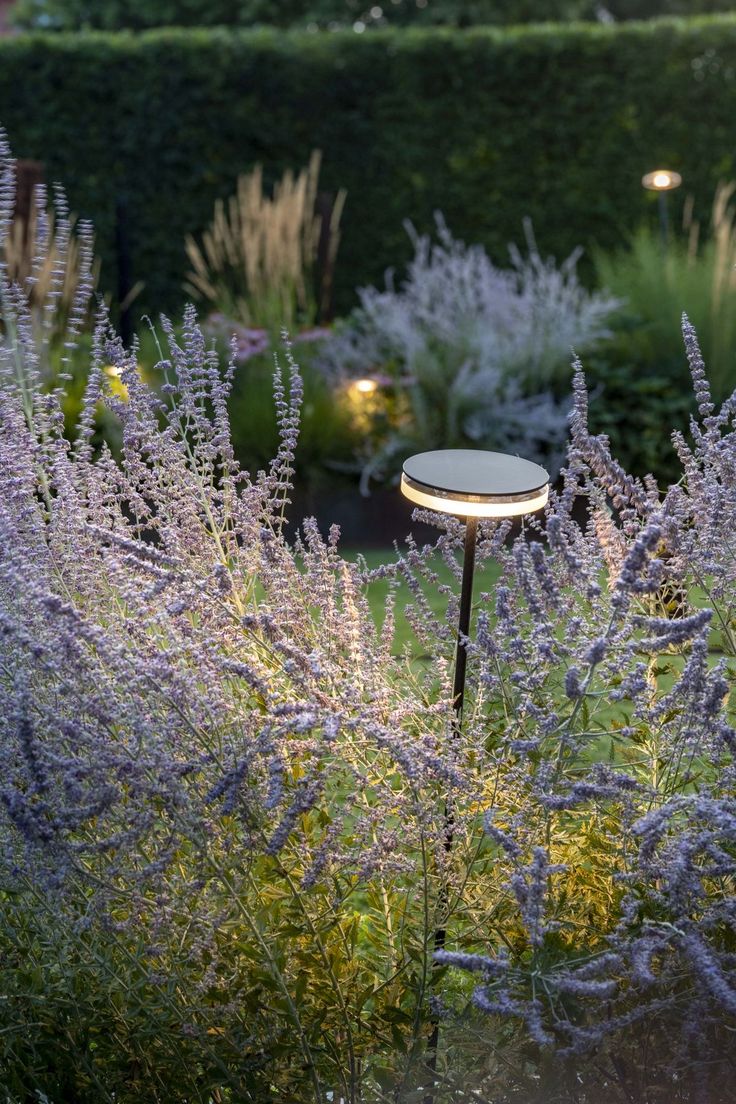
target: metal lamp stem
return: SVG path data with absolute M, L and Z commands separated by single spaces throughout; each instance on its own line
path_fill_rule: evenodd
M 456 713 L 455 734 L 459 735 L 464 700 L 467 660 L 467 651 L 466 642 L 469 635 L 478 522 L 477 518 L 469 516 L 466 520 L 466 528 L 464 546 L 464 554 L 457 641 L 455 656 L 455 666 L 453 688 L 453 705 Z
M 661 241 L 663 250 L 667 250 L 669 233 L 668 217 L 667 194 L 665 190 L 658 193 L 659 209 L 659 217 Z
M 467 664 L 467 643 L 469 635 L 477 538 L 478 521 L 477 517 L 466 517 L 463 566 L 453 686 L 453 708 L 455 712 L 452 728 L 453 738 L 458 739 L 461 731 Z M 427 1068 L 433 1078 L 436 1072 L 437 1051 L 439 1040 L 439 1021 L 435 1019 L 427 1047 L 428 1053 Z M 451 804 L 446 800 L 444 814 L 444 849 L 449 854 L 452 849 L 454 817 Z M 434 934 L 433 945 L 434 953 L 444 948 L 446 940 L 446 929 L 442 921 Z M 448 903 L 447 887 L 443 886 L 440 891 L 440 907 L 445 908 Z M 432 1089 L 424 1100 L 424 1104 L 434 1104 L 434 1095 Z

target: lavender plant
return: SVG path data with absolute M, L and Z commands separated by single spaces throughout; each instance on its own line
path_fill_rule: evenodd
M 60 187 L 54 190 L 51 211 L 46 188 L 42 185 L 36 186 L 30 217 L 24 221 L 15 211 L 15 168 L 4 133 L 0 129 L 0 163 L 4 168 L 0 202 L 3 222 L 0 231 L 0 270 L 4 275 L 0 308 L 0 327 L 11 340 L 15 314 L 12 300 L 22 296 L 26 303 L 25 322 L 33 331 L 35 356 L 43 363 L 43 369 L 48 381 L 56 375 L 59 358 L 63 369 L 68 365 L 68 351 L 88 320 L 90 303 L 98 278 L 98 266 L 95 262 L 92 225 L 85 221 L 79 223 L 70 215 L 65 196 Z
M 360 307 L 320 352 L 325 373 L 340 384 L 355 378 L 388 373 L 399 406 L 391 432 L 367 462 L 367 472 L 390 469 L 405 452 L 441 447 L 473 446 L 510 450 L 544 462 L 557 470 L 563 454 L 569 396 L 569 350 L 590 350 L 608 334 L 607 320 L 620 301 L 602 292 L 588 293 L 576 276 L 577 250 L 560 267 L 539 254 L 529 223 L 525 226 L 529 256 L 511 246 L 511 269 L 501 269 L 492 263 L 482 246 L 468 246 L 455 240 L 438 213 L 436 242 L 407 225 L 416 253 L 398 290 L 389 271 L 386 290 L 360 289 Z
M 536 541 L 517 541 L 505 554 L 506 572 L 495 599 L 495 625 L 486 611 L 479 616 L 477 654 L 480 699 L 474 723 L 492 744 L 496 764 L 485 824 L 506 883 L 498 898 L 491 953 L 451 949 L 437 959 L 480 976 L 473 1003 L 489 1016 L 518 1018 L 537 1045 L 587 1069 L 587 1078 L 576 1076 L 577 1093 L 616 1092 L 615 1099 L 719 1102 L 730 1099 L 733 1059 L 729 1042 L 734 1023 L 736 870 L 733 751 L 734 563 L 730 548 L 736 498 L 734 487 L 734 398 L 715 411 L 694 330 L 684 317 L 683 334 L 701 419 L 691 425 L 693 444 L 674 434 L 685 476 L 661 497 L 653 480 L 631 480 L 611 456 L 606 439 L 587 430 L 587 395 L 579 362 L 576 366 L 572 437 L 567 467 L 545 523 L 549 553 Z M 588 520 L 582 528 L 574 507 L 583 498 Z
M 2 1079 L 20 1098 L 35 1090 L 77 1099 L 133 1100 L 144 1088 L 168 1099 L 320 1100 L 333 1091 L 353 1101 L 371 1070 L 377 1041 L 400 1049 L 380 1076 L 408 1079 L 421 1054 L 430 963 L 433 834 L 439 831 L 440 793 L 461 784 L 461 774 L 441 752 L 450 695 L 430 696 L 390 653 L 390 620 L 380 634 L 372 622 L 357 570 L 338 557 L 335 531 L 326 542 L 309 522 L 295 549 L 282 536 L 298 427 L 301 379 L 287 345 L 288 384 L 277 371 L 274 387 L 282 443 L 268 471 L 247 476 L 233 458 L 226 408 L 233 367 L 224 375 L 188 309 L 181 339 L 164 319 L 168 347 L 157 368 L 166 380 L 160 392 L 149 389 L 101 309 L 83 408 L 74 442 L 64 436 L 60 389 L 48 392 L 36 353 L 27 300 L 2 270 L 2 296 L 10 323 L 0 343 L 0 675 L 2 679 L 3 957 L 11 974 L 0 1045 Z M 101 403 L 120 419 L 120 462 L 92 443 Z M 416 870 L 422 871 L 428 894 L 415 900 Z M 2 180 L 8 196 L 13 166 L 5 162 Z M 437 825 L 426 799 L 434 791 Z
M 453 740 L 450 692 L 457 595 L 446 585 L 447 617 L 438 617 L 425 598 L 441 556 L 455 573 L 463 526 L 446 518 L 435 544 L 421 549 L 410 538 L 395 562 L 372 573 L 340 557 L 336 529 L 325 538 L 309 520 L 293 544 L 283 533 L 298 435 L 301 380 L 288 343 L 273 382 L 281 442 L 269 469 L 249 475 L 233 457 L 227 407 L 234 366 L 223 373 L 189 308 L 180 333 L 164 319 L 159 391 L 146 384 L 100 309 L 82 413 L 74 440 L 65 437 L 60 390 L 48 390 L 37 355 L 27 299 L 0 267 L 0 295 L 11 324 L 0 335 L 0 832 L 0 1082 L 10 1100 L 161 1101 L 397 1102 L 530 1099 L 639 1101 L 704 1099 L 716 1104 L 732 1063 L 724 1044 L 733 1028 L 733 732 L 728 694 L 734 650 L 734 399 L 715 412 L 692 329 L 684 329 L 701 415 L 690 445 L 678 438 L 685 477 L 662 498 L 652 481 L 631 480 L 586 426 L 586 388 L 577 371 L 570 457 L 544 524 L 531 520 L 513 542 L 504 523 L 485 528 L 478 553 L 501 562 L 500 586 L 479 599 L 463 731 Z M 393 617 L 401 583 L 422 661 L 393 652 Z M 101 404 L 120 420 L 121 457 L 95 445 L 94 426 Z M 370 615 L 365 587 L 388 577 L 389 596 L 378 626 Z M 7 223 L 11 169 L 3 152 L 0 242 Z M 436 1071 L 427 1066 L 426 1044 L 437 1015 L 442 1022 Z M 448 931 L 442 962 L 433 961 L 433 932 Z M 445 807 L 454 813 L 452 852 L 445 849 Z

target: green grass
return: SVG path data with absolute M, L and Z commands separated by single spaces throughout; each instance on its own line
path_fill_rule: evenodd
M 405 607 L 411 604 L 412 598 L 406 583 L 402 581 L 399 586 L 396 598 L 396 630 L 393 650 L 394 654 L 402 654 L 407 644 L 411 657 L 419 659 L 423 655 L 423 647 L 416 639 L 404 613 Z M 476 566 L 473 594 L 476 605 L 481 593 L 492 590 L 500 572 L 500 565 L 492 560 Z M 378 580 L 366 586 L 366 595 L 377 626 L 382 623 L 389 584 L 388 580 Z M 360 554 L 370 570 L 383 564 L 395 562 L 396 557 L 392 549 L 378 549 L 365 552 L 344 549 L 343 554 L 347 560 L 355 561 Z M 432 611 L 441 619 L 446 615 L 447 598 L 434 586 L 425 583 L 422 587 Z M 437 573 L 441 583 L 452 587 L 455 593 L 459 595 L 460 585 L 445 562 L 438 556 L 432 566 Z

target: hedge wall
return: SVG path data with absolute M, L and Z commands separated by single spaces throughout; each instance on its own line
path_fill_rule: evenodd
M 83 28 L 103 30 L 141 30 L 164 26 L 251 26 L 256 25 L 295 26 L 340 24 L 349 28 L 358 18 L 368 26 L 440 24 L 463 27 L 479 24 L 508 25 L 520 23 L 600 18 L 603 11 L 615 19 L 645 19 L 667 15 L 698 15 L 732 10 L 734 0 L 604 0 L 499 0 L 426 0 L 421 8 L 414 0 L 387 0 L 377 6 L 369 0 L 206 0 L 77 0 L 16 0 L 12 10 L 12 21 L 25 29 L 77 30 Z
M 457 236 L 484 242 L 498 258 L 505 258 L 507 241 L 522 239 L 522 217 L 531 215 L 541 248 L 561 256 L 579 243 L 613 245 L 653 207 L 639 185 L 642 172 L 662 164 L 680 170 L 697 208 L 705 218 L 717 180 L 736 176 L 736 17 L 613 26 L 375 32 L 369 36 L 211 30 L 151 32 L 143 35 L 26 35 L 0 41 L 0 117 L 17 155 L 46 161 L 49 177 L 65 182 L 73 209 L 94 219 L 105 264 L 104 281 L 113 287 L 115 198 L 126 202 L 131 223 L 133 275 L 147 282 L 139 308 L 175 310 L 182 300 L 185 234 L 205 226 L 215 197 L 231 193 L 236 175 L 260 159 L 272 175 L 305 162 L 313 146 L 324 150 L 323 186 L 346 186 L 349 193 L 338 273 L 339 306 L 349 305 L 354 286 L 379 280 L 386 265 L 400 265 L 411 252 L 401 220 L 427 228 L 439 207 Z

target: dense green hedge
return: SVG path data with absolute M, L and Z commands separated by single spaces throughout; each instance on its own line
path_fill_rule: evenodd
M 313 146 L 324 150 L 323 185 L 347 187 L 349 194 L 338 274 L 341 307 L 356 284 L 379 280 L 385 266 L 401 264 L 411 252 L 401 221 L 409 217 L 422 229 L 430 226 L 434 209 L 441 208 L 456 236 L 485 242 L 497 258 L 506 258 L 506 242 L 522 237 L 522 218 L 531 215 L 542 249 L 562 256 L 578 243 L 613 245 L 653 207 L 639 185 L 642 172 L 662 164 L 681 170 L 687 191 L 695 193 L 697 209 L 706 216 L 716 181 L 736 175 L 736 17 L 693 21 L 499 31 L 411 30 L 326 36 L 268 31 L 159 31 L 141 35 L 21 36 L 0 42 L 0 116 L 18 156 L 44 159 L 51 177 L 65 181 L 73 209 L 96 220 L 110 286 L 115 198 L 126 200 L 132 221 L 134 275 L 148 282 L 140 307 L 174 308 L 181 300 L 185 233 L 205 226 L 216 196 L 230 194 L 237 174 L 261 159 L 272 176 L 305 162 Z
M 276 25 L 291 26 L 313 23 L 324 26 L 336 23 L 349 26 L 356 20 L 364 21 L 367 26 L 403 24 L 468 26 L 478 24 L 507 25 L 517 23 L 600 18 L 602 9 L 615 19 L 645 19 L 666 15 L 690 15 L 729 11 L 733 6 L 733 0 L 604 0 L 500 0 L 427 0 L 419 6 L 415 0 L 385 0 L 381 5 L 372 0 L 154 0 L 48 0 L 17 0 L 12 13 L 17 24 L 26 28 L 140 30 L 158 26 Z

